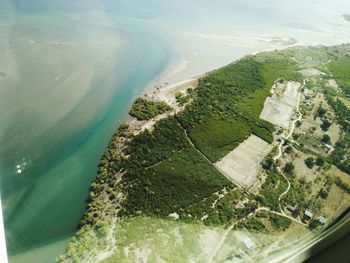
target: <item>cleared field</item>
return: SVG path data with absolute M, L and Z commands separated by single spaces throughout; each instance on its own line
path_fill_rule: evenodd
M 261 168 L 260 163 L 263 159 L 272 149 L 272 145 L 269 144 L 255 135 L 251 135 L 250 137 L 243 142 L 235 149 L 225 156 L 225 157 L 215 164 L 216 167 L 229 178 L 236 183 L 243 187 L 250 187 L 257 181 L 259 172 Z
M 291 118 L 296 107 L 298 102 L 298 99 L 300 83 L 290 81 L 286 83 L 288 84 L 282 83 L 278 83 L 273 86 L 273 96 L 269 97 L 265 100 L 264 107 L 260 115 L 260 118 L 280 127 L 287 129 L 289 127 Z

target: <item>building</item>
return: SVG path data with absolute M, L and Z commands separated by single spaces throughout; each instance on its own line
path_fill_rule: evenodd
M 296 210 L 296 208 L 290 205 L 286 205 L 288 206 L 286 208 L 291 212 L 295 212 Z
M 304 214 L 306 214 L 304 215 L 310 219 L 313 217 L 313 213 L 310 211 L 306 209 Z
M 325 150 L 328 152 L 330 152 L 334 150 L 334 147 L 332 145 L 328 144 L 325 144 L 323 145 Z
M 243 236 L 241 239 L 241 240 L 245 245 L 245 246 L 249 249 L 255 246 L 254 242 L 248 237 L 247 236 Z
M 319 215 L 318 220 L 321 224 L 326 224 L 327 220 L 325 217 L 321 216 L 320 217 Z

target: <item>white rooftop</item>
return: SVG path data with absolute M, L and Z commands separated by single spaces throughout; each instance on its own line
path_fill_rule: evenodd
M 245 236 L 244 235 L 241 239 L 241 241 L 245 244 L 248 249 L 254 247 L 255 244 L 254 243 L 249 237 Z
M 314 217 L 313 216 L 313 213 L 308 210 L 305 210 L 305 215 L 309 217 L 310 218 Z
M 321 216 L 319 216 L 318 219 L 320 223 L 324 224 L 328 221 L 327 220 L 325 217 Z

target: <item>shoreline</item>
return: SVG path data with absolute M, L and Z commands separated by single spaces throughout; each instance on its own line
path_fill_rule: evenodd
M 187 103 L 181 106 L 176 102 L 175 94 L 177 91 L 184 92 L 189 88 L 196 88 L 199 76 L 182 81 L 169 85 L 163 87 L 161 86 L 155 86 L 151 89 L 145 92 L 141 95 L 136 98 L 143 98 L 152 100 L 157 101 L 163 101 L 167 103 L 172 109 L 172 110 L 156 116 L 148 120 L 138 120 L 134 117 L 130 116 L 128 112 L 126 119 L 123 123 L 129 125 L 128 131 L 136 135 L 141 132 L 147 129 L 151 129 L 158 121 L 167 117 L 175 114 L 181 111 L 186 107 Z
M 176 100 L 175 96 L 175 92 L 179 91 L 183 92 L 190 88 L 196 88 L 199 78 L 217 70 L 214 70 L 197 77 L 188 79 L 172 84 L 165 86 L 161 86 L 154 85 L 152 89 L 145 90 L 140 97 L 148 98 L 167 102 L 173 109 L 170 111 L 154 117 L 148 120 L 140 121 L 128 115 L 128 117 L 124 124 L 128 124 L 117 129 L 110 141 L 110 143 L 100 161 L 100 168 L 95 180 L 92 184 L 90 195 L 91 199 L 87 201 L 88 205 L 81 224 L 79 241 L 72 241 L 73 248 L 86 240 L 93 240 L 99 242 L 93 231 L 99 230 L 101 226 L 98 221 L 106 222 L 107 226 L 106 234 L 110 243 L 113 244 L 114 237 L 110 235 L 116 230 L 116 224 L 124 219 L 124 214 L 118 214 L 123 206 L 123 202 L 127 199 L 129 195 L 128 191 L 124 191 L 124 186 L 119 187 L 118 183 L 122 181 L 126 170 L 124 168 L 128 169 L 128 166 L 123 167 L 123 162 L 119 166 L 118 162 L 124 158 L 126 159 L 132 156 L 132 152 L 124 151 L 132 137 L 147 129 L 151 131 L 155 124 L 161 120 L 182 110 L 192 102 L 192 97 L 183 104 Z M 103 259 L 115 253 L 113 249 L 109 250 L 105 247 L 95 247 L 87 252 L 86 257 Z M 229 63 L 234 67 L 242 58 L 241 58 Z M 209 88 L 212 92 L 220 94 L 221 85 L 218 90 Z M 141 215 L 143 210 L 134 210 L 135 215 Z M 274 80 L 285 73 L 275 73 Z M 254 56 L 265 51 L 261 51 L 253 54 Z M 112 168 L 109 164 L 118 167 L 118 169 Z M 89 221 L 91 216 L 97 218 Z M 101 212 L 95 216 L 96 210 Z M 229 78 L 233 72 L 230 72 L 228 76 Z M 235 71 L 237 76 L 240 71 Z M 109 175 L 107 169 L 111 169 Z M 267 85 L 266 89 L 272 87 Z M 250 55 L 243 56 L 249 58 Z M 169 136 L 173 136 L 171 131 Z M 298 70 L 293 68 L 291 71 Z M 139 160 L 148 160 L 146 158 Z M 280 194 L 279 201 L 282 198 Z M 117 158 L 113 156 L 121 156 Z

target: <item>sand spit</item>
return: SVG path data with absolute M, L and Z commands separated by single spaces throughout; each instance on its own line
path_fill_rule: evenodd
M 291 46 L 298 44 L 298 42 L 295 38 L 289 37 L 272 36 L 264 35 L 260 35 L 245 37 L 239 37 L 228 35 L 206 34 L 192 33 L 188 32 L 188 33 L 200 38 L 218 42 L 229 45 L 238 46 L 246 46 L 269 45 L 274 45 L 286 47 Z

